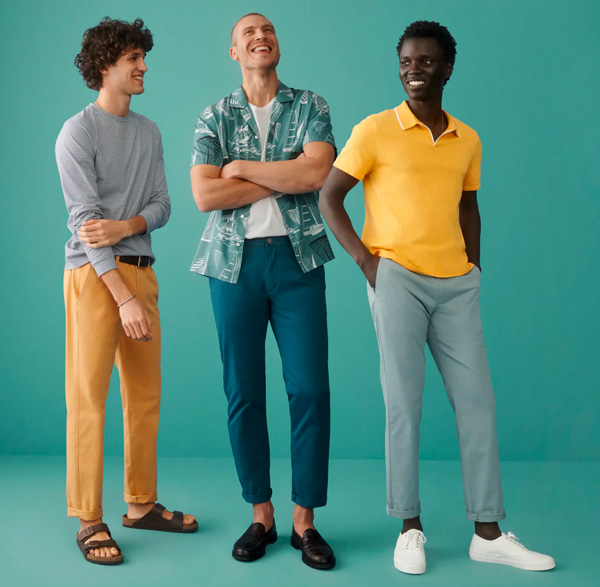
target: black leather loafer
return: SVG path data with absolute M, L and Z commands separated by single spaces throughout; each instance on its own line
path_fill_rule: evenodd
M 302 561 L 311 568 L 322 570 L 328 570 L 334 568 L 336 564 L 336 560 L 332 549 L 321 535 L 314 529 L 307 529 L 301 538 L 294 528 L 292 530 L 291 545 L 296 549 L 302 551 Z
M 232 556 L 237 560 L 243 562 L 251 562 L 259 559 L 264 556 L 267 545 L 274 543 L 277 539 L 275 521 L 268 533 L 262 523 L 257 522 L 252 524 L 236 542 L 233 547 Z

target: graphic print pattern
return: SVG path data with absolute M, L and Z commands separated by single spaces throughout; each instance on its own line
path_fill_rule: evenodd
M 234 160 L 261 161 L 261 148 L 258 129 L 241 85 L 233 93 L 205 109 L 197 118 L 191 165 L 208 164 L 221 167 Z M 280 83 L 271 114 L 266 147 L 266 161 L 281 161 L 294 159 L 302 153 L 305 144 L 315 141 L 326 142 L 335 147 L 328 105 L 323 98 L 307 90 L 294 90 Z M 251 204 L 234 209 L 213 211 L 208 219 L 190 271 L 236 284 L 240 272 L 247 219 Z M 307 272 L 334 258 L 318 208 L 318 191 L 301 194 L 275 194 L 295 255 L 303 271 Z

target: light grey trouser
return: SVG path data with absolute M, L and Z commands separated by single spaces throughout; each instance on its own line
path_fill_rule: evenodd
M 437 278 L 414 273 L 391 260 L 382 258 L 377 273 L 375 290 L 368 285 L 369 301 L 377 335 L 381 361 L 381 380 L 386 407 L 387 514 L 405 519 L 420 515 L 418 466 L 421 416 L 425 373 L 424 346 L 428 344 L 444 382 L 448 397 L 456 415 L 456 425 L 460 451 L 467 518 L 474 521 L 493 522 L 505 519 L 497 440 L 495 400 L 489 370 L 480 317 L 480 270 L 475 268 L 465 275 L 451 278 Z

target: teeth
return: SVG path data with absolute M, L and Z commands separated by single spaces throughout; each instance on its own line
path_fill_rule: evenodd
M 410 86 L 419 86 L 424 84 L 426 82 L 419 80 L 413 80 L 408 82 Z
M 252 51 L 257 52 L 269 51 L 269 48 L 266 46 L 259 46 L 261 47 L 257 47 Z

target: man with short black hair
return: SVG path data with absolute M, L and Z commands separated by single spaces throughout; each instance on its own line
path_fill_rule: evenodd
M 210 278 L 210 289 L 224 369 L 224 385 L 228 403 L 228 428 L 243 498 L 253 505 L 253 522 L 233 547 L 233 558 L 247 563 L 264 556 L 266 547 L 277 539 L 271 494 L 265 382 L 265 338 L 269 322 L 278 344 L 290 406 L 293 516 L 292 545 L 302 551 L 302 561 L 316 569 L 330 569 L 336 564 L 333 552 L 314 527 L 314 508 L 325 506 L 327 498 L 330 417 L 324 265 L 333 256 L 318 209 L 317 196 L 333 162 L 335 150 L 327 102 L 313 92 L 288 88 L 278 80 L 276 69 L 281 54 L 273 23 L 257 12 L 243 16 L 232 29 L 230 57 L 240 64 L 243 82 L 233 93 L 205 109 L 197 120 L 192 157 L 191 178 L 194 199 L 201 212 L 211 212 L 191 270 Z
M 506 564 L 529 570 L 545 570 L 555 567 L 553 558 L 525 549 L 512 533 L 502 534 L 497 522 L 505 518 L 497 443 L 495 403 L 480 319 L 480 219 L 476 195 L 480 185 L 481 144 L 477 132 L 442 110 L 442 93 L 454 67 L 457 45 L 447 29 L 435 22 L 419 21 L 409 25 L 397 45 L 402 86 L 410 98 L 397 107 L 368 117 L 354 128 L 352 135 L 337 159 L 322 192 L 319 206 L 334 235 L 359 265 L 367 280 L 368 294 L 381 357 L 381 379 L 387 411 L 386 442 L 388 514 L 405 520 L 394 553 L 395 568 L 409 574 L 425 573 L 426 563 L 418 484 L 419 435 L 425 366 L 424 348 L 427 343 L 441 373 L 456 419 L 462 466 L 467 517 L 476 523 L 469 554 L 473 560 Z M 346 194 L 362 179 L 364 187 L 366 218 L 361 242 L 343 206 Z
M 160 132 L 154 122 L 129 110 L 131 96 L 144 93 L 145 57 L 153 46 L 153 37 L 140 18 L 132 23 L 105 18 L 95 27 L 87 30 L 75 62 L 88 88 L 100 91 L 96 101 L 65 122 L 56 144 L 56 156 L 72 234 L 66 245 L 64 284 L 66 318 L 67 483 L 68 515 L 80 518 L 81 528 L 76 539 L 86 561 L 109 566 L 123 562 L 123 556 L 102 518 L 103 444 L 105 405 L 113 363 L 119 368 L 124 419 L 125 497 L 129 509 L 123 520 L 124 527 L 193 533 L 198 527 L 193 516 L 169 512 L 156 502 L 157 468 L 157 440 L 161 389 L 160 366 L 160 323 L 157 302 L 159 289 L 153 269 L 154 255 L 151 246 L 150 232 L 166 224 L 170 213 Z

